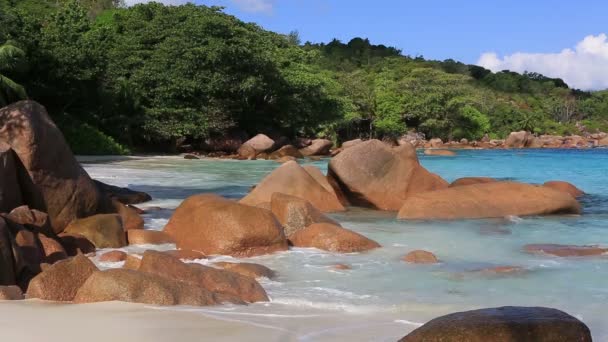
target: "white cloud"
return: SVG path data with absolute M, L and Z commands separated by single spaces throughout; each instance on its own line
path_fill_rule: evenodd
M 495 53 L 490 52 L 482 54 L 477 64 L 493 71 L 509 70 L 519 72 L 527 71 L 540 73 L 546 76 L 561 78 L 572 87 L 588 90 L 608 89 L 608 36 L 603 33 L 596 36 L 590 34 L 578 43 L 574 49 L 567 48 L 558 53 L 532 53 L 518 52 L 501 58 Z
M 238 8 L 244 11 L 254 13 L 258 13 L 271 14 L 274 8 L 275 0 L 231 0 Z

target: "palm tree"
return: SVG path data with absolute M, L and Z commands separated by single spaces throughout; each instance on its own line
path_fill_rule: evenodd
M 0 108 L 19 100 L 27 99 L 27 94 L 24 87 L 20 85 L 4 74 L 18 71 L 23 67 L 25 59 L 25 52 L 9 42 L 7 42 L 0 46 Z

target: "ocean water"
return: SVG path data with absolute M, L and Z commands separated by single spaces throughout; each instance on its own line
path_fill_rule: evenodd
M 546 306 L 561 309 L 581 319 L 589 325 L 595 340 L 608 342 L 608 256 L 593 258 L 564 258 L 526 254 L 521 248 L 528 243 L 593 244 L 608 246 L 608 150 L 528 150 L 458 151 L 457 157 L 436 157 L 419 155 L 422 165 L 449 181 L 466 176 L 485 176 L 534 183 L 557 179 L 572 182 L 587 193 L 581 200 L 584 213 L 580 216 L 506 218 L 502 219 L 448 222 L 404 222 L 395 219 L 396 214 L 355 208 L 332 216 L 344 226 L 379 242 L 384 247 L 367 253 L 355 254 L 337 254 L 298 248 L 285 252 L 242 260 L 266 265 L 278 273 L 277 279 L 261 281 L 272 302 L 241 307 L 228 306 L 215 308 L 174 308 L 174 310 L 193 310 L 203 315 L 210 315 L 280 330 L 308 317 L 323 317 L 336 323 L 320 328 L 297 326 L 289 331 L 295 340 L 339 340 L 346 331 L 365 340 L 395 340 L 417 326 L 437 316 L 456 311 L 503 305 Z M 271 161 L 188 160 L 176 157 L 133 157 L 129 158 L 82 158 L 83 165 L 92 177 L 108 183 L 148 192 L 155 199 L 142 207 L 158 207 L 145 216 L 147 229 L 162 229 L 176 206 L 191 194 L 210 192 L 237 199 L 245 195 L 250 187 L 279 165 Z M 442 263 L 435 265 L 408 265 L 399 258 L 415 248 L 434 252 Z M 491 275 L 474 271 L 492 266 L 515 266 L 524 268 L 522 272 L 499 275 Z M 353 270 L 335 270 L 331 266 L 339 263 L 351 265 Z M 328 159 L 312 163 L 326 171 Z M 142 247 L 127 247 L 134 252 L 142 251 Z M 106 264 L 102 267 L 117 267 L 121 264 Z

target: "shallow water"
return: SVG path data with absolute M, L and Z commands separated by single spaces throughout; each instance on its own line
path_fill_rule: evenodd
M 374 340 L 392 340 L 433 317 L 453 311 L 501 305 L 547 306 L 561 309 L 583 320 L 590 326 L 595 340 L 608 342 L 608 256 L 597 258 L 560 258 L 522 253 L 522 246 L 529 243 L 595 244 L 608 245 L 608 150 L 588 150 L 458 151 L 458 157 L 435 157 L 420 155 L 421 164 L 449 181 L 466 176 L 485 176 L 535 183 L 558 179 L 572 182 L 587 193 L 582 200 L 584 214 L 580 216 L 541 218 L 508 218 L 497 220 L 446 222 L 397 222 L 395 213 L 358 209 L 333 216 L 346 227 L 378 241 L 384 247 L 368 253 L 341 255 L 310 249 L 300 249 L 249 259 L 277 270 L 278 279 L 261 281 L 273 301 L 269 304 L 257 304 L 246 307 L 215 307 L 212 312 L 216 316 L 277 328 L 283 325 L 282 320 L 296 320 L 303 315 L 347 316 L 347 321 L 337 320 L 334 328 L 298 334 L 298 340 L 327 340 L 340 337 L 340 331 L 375 327 Z M 116 160 L 101 158 L 84 159 L 83 164 L 91 176 L 105 182 L 148 192 L 155 199 L 143 207 L 162 207 L 146 216 L 147 229 L 162 229 L 172 211 L 185 198 L 195 193 L 210 192 L 237 199 L 279 164 L 269 161 L 186 160 L 175 157 L 147 157 Z M 425 266 L 405 264 L 398 259 L 413 248 L 433 251 L 442 262 L 437 265 Z M 471 271 L 493 266 L 521 266 L 525 272 L 495 276 Z M 331 266 L 338 263 L 353 265 L 351 270 L 334 270 Z M 325 160 L 313 163 L 325 170 L 327 165 Z M 209 309 L 200 309 L 201 314 L 210 315 Z

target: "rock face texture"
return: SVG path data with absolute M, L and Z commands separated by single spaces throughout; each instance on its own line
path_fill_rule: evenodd
M 119 248 L 127 245 L 126 236 L 122 223 L 121 217 L 117 214 L 99 214 L 82 219 L 74 220 L 64 231 L 69 234 L 78 234 L 84 236 L 98 248 Z
M 505 148 L 523 148 L 527 147 L 531 144 L 535 137 L 531 133 L 524 131 L 520 131 L 518 132 L 512 132 L 507 138 L 504 143 Z
M 381 247 L 378 243 L 362 235 L 336 225 L 325 223 L 317 223 L 298 231 L 289 238 L 294 247 L 301 247 L 316 248 L 332 252 L 343 253 L 364 252 L 376 248 Z
M 451 183 L 449 187 L 453 187 L 462 186 L 481 183 L 488 183 L 497 182 L 497 180 L 493 178 L 487 177 L 465 177 L 457 179 Z
M 416 250 L 410 252 L 403 257 L 403 261 L 410 263 L 417 264 L 434 264 L 439 262 L 436 256 L 432 253 L 427 251 L 421 250 Z
M 59 234 L 74 219 L 92 215 L 110 208 L 109 199 L 101 194 L 97 186 L 75 159 L 62 134 L 49 117 L 45 109 L 40 105 L 31 101 L 22 101 L 4 108 L 0 109 L 0 142 L 10 146 L 19 160 L 19 164 L 17 168 L 24 202 L 32 208 L 48 213 L 54 232 Z
M 310 145 L 306 147 L 301 149 L 300 152 L 303 156 L 319 156 L 328 155 L 333 144 L 330 140 L 324 139 L 314 139 Z
M 580 204 L 569 194 L 545 187 L 513 182 L 494 182 L 457 187 L 431 192 L 410 195 L 404 202 L 402 207 L 398 214 L 398 219 L 438 219 L 443 220 L 462 219 L 499 218 L 512 215 L 519 216 L 563 214 L 580 214 Z
M 271 210 L 283 227 L 286 236 L 288 237 L 296 232 L 305 228 L 314 223 L 330 223 L 335 225 L 339 225 L 338 223 L 326 216 L 313 206 L 308 201 L 292 196 L 287 195 L 280 193 L 274 193 L 271 198 Z
M 578 189 L 577 187 L 570 183 L 562 181 L 548 181 L 543 184 L 543 186 L 551 188 L 560 191 L 565 192 L 576 198 L 581 196 L 585 194 L 582 190 Z
M 277 192 L 297 197 L 309 201 L 316 208 L 324 212 L 332 212 L 346 210 L 334 193 L 330 192 L 303 168 L 294 161 L 289 161 L 280 166 L 262 180 L 248 195 L 241 199 L 240 203 L 248 205 L 255 206 L 271 202 L 272 194 Z
M 79 255 L 70 259 L 54 264 L 32 279 L 29 285 L 27 293 L 27 298 L 36 298 L 53 301 L 72 301 L 78 290 L 93 273 L 97 271 L 96 267 L 89 259 L 82 255 Z
M 281 226 L 272 213 L 268 210 L 238 203 L 228 200 L 216 195 L 194 195 L 185 200 L 175 211 L 164 230 L 168 234 L 174 239 L 178 248 L 199 251 L 207 255 L 220 254 L 238 256 L 250 256 L 271 253 L 287 249 L 287 242 Z
M 420 165 L 415 150 L 411 144 L 405 144 L 399 147 L 393 148 L 378 140 L 369 140 L 346 149 L 329 162 L 329 175 L 352 204 L 384 210 L 398 211 L 408 196 L 423 192 L 448 188 L 448 183 L 436 175 L 429 172 Z
M 568 342 L 572 341 L 583 342 L 591 342 L 592 340 L 589 328 L 582 322 L 576 318 L 566 313 L 556 309 L 540 307 L 500 307 L 454 313 L 434 319 L 415 330 L 400 340 L 402 342 L 459 342 L 463 341 L 472 342 Z

